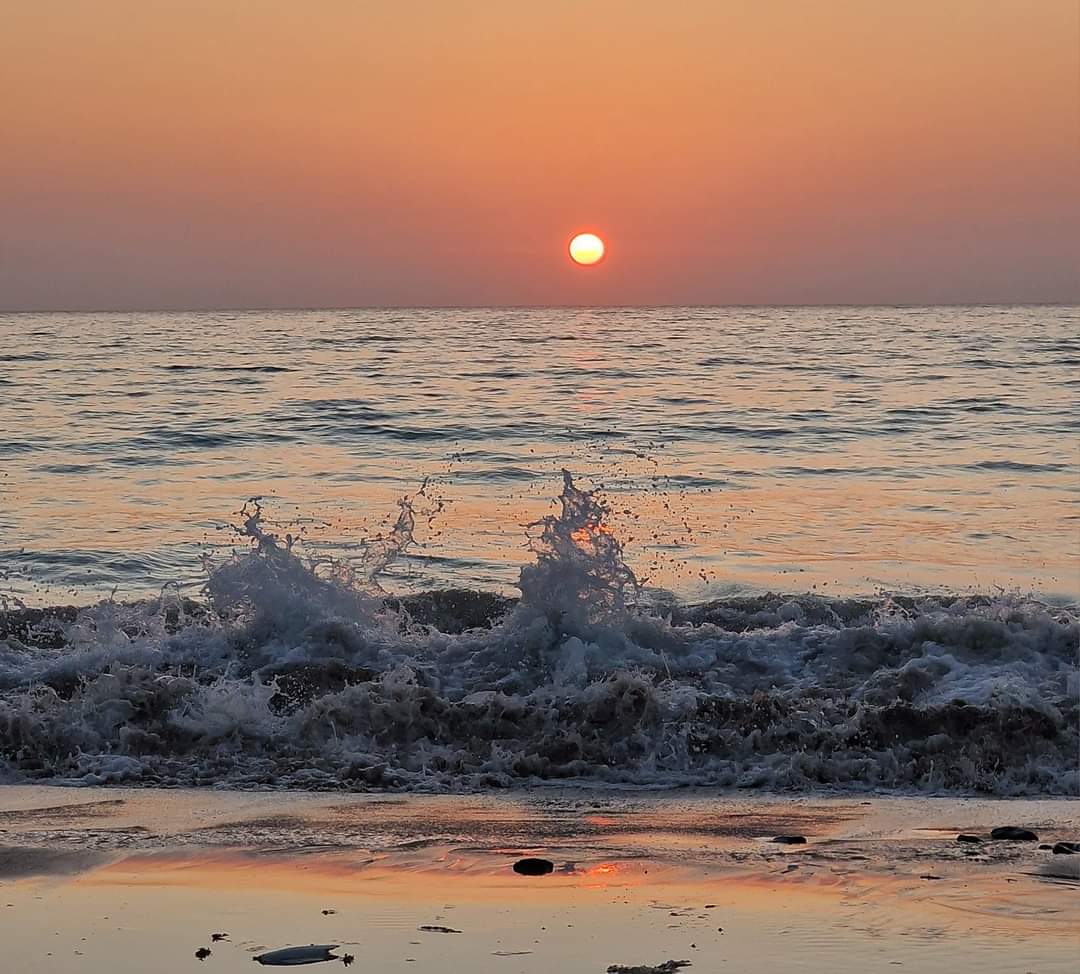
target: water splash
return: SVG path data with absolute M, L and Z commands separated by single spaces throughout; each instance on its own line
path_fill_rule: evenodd
M 252 498 L 241 510 L 242 522 L 236 530 L 239 537 L 249 542 L 245 550 L 237 551 L 218 565 L 209 555 L 204 561 L 207 577 L 205 592 L 212 610 L 221 618 L 257 629 L 262 639 L 271 633 L 287 633 L 302 628 L 317 619 L 342 618 L 370 620 L 379 607 L 375 594 L 357 583 L 359 576 L 349 566 L 338 563 L 328 564 L 304 559 L 295 550 L 296 539 L 289 533 L 283 538 L 267 530 L 260 498 Z
M 339 619 L 355 625 L 372 625 L 384 613 L 386 592 L 381 583 L 382 575 L 415 544 L 416 507 L 420 498 L 425 498 L 426 482 L 413 494 L 400 498 L 398 516 L 389 530 L 361 541 L 359 556 L 350 562 L 324 556 L 303 557 L 296 550 L 297 539 L 289 532 L 283 538 L 267 529 L 261 498 L 251 498 L 239 512 L 243 520 L 235 529 L 239 537 L 248 543 L 246 550 L 236 551 L 220 565 L 210 556 L 203 560 L 208 579 L 204 590 L 212 609 L 221 617 L 245 623 L 265 632 L 281 633 L 299 630 L 318 620 Z
M 20 608 L 0 615 L 0 779 L 293 788 L 475 788 L 567 778 L 645 785 L 705 784 L 796 789 L 831 788 L 1044 794 L 1076 794 L 1080 683 L 1076 654 L 1080 625 L 1077 613 L 1002 594 L 977 598 L 832 600 L 817 596 L 759 596 L 650 612 L 597 493 L 579 488 L 565 471 L 559 510 L 527 527 L 536 563 L 521 572 L 521 602 L 515 609 L 485 593 L 433 593 L 388 599 L 379 579 L 414 544 L 417 494 L 402 500 L 395 522 L 350 566 L 303 556 L 293 537 L 270 532 L 258 500 L 245 506 L 238 532 L 246 547 L 209 568 L 204 603 L 168 590 L 151 602 L 126 604 L 108 600 L 87 610 L 33 615 Z M 443 619 L 452 610 L 469 625 L 415 625 L 427 600 Z
M 637 578 L 624 559 L 623 546 L 608 524 L 609 507 L 595 492 L 576 487 L 569 471 L 563 469 L 563 490 L 558 499 L 560 510 L 527 525 L 529 547 L 536 557 L 536 563 L 522 568 L 519 584 L 523 609 L 543 613 L 559 632 L 578 632 L 596 624 L 616 625 L 625 619 L 632 601 L 641 591 Z

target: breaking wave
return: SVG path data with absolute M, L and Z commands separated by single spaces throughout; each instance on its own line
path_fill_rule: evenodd
M 404 499 L 392 530 L 365 543 L 364 557 L 352 565 L 303 557 L 291 537 L 269 532 L 257 501 L 244 508 L 238 551 L 207 567 L 204 597 L 193 601 L 168 588 L 154 601 L 50 609 L 9 608 L 0 614 L 0 780 L 276 788 L 446 790 L 509 786 L 554 780 L 662 787 L 687 784 L 786 789 L 832 788 L 998 794 L 1076 794 L 1080 785 L 1078 614 L 1017 596 L 847 599 L 769 594 L 690 605 L 648 596 L 625 561 L 600 495 L 578 488 L 565 473 L 559 511 L 527 527 L 535 562 L 521 571 L 519 599 L 464 589 L 397 597 L 383 590 L 378 577 L 412 542 L 417 496 Z

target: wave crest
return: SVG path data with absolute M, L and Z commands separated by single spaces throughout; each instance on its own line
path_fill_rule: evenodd
M 566 473 L 558 512 L 528 527 L 536 562 L 522 571 L 520 600 L 464 589 L 391 597 L 379 577 L 412 542 L 417 494 L 402 500 L 397 521 L 353 566 L 301 558 L 292 539 L 268 532 L 257 500 L 244 509 L 239 532 L 247 546 L 208 571 L 204 601 L 166 591 L 154 601 L 51 611 L 15 609 L 0 613 L 0 775 L 10 780 L 51 779 L 67 783 L 228 784 L 241 787 L 446 789 L 487 787 L 554 779 L 659 786 L 694 784 L 800 789 L 822 787 L 1034 794 L 1076 794 L 1080 682 L 1076 653 L 1080 632 L 1076 614 L 1016 597 L 835 599 L 773 595 L 717 600 L 706 605 L 650 604 L 606 522 L 606 507 L 595 493 L 580 489 Z

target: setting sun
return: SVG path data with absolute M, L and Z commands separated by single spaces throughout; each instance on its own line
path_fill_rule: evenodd
M 580 233 L 573 237 L 569 244 L 569 253 L 573 261 L 580 265 L 592 265 L 598 263 L 605 255 L 605 244 L 597 235 L 590 233 Z

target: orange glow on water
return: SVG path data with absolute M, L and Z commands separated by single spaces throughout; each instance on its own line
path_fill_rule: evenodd
M 585 871 L 588 876 L 611 876 L 616 874 L 620 871 L 618 865 L 614 863 L 602 863 L 590 868 Z
M 602 522 L 595 522 L 577 529 L 570 533 L 571 538 L 578 547 L 590 547 L 598 535 L 612 535 L 612 529 Z

